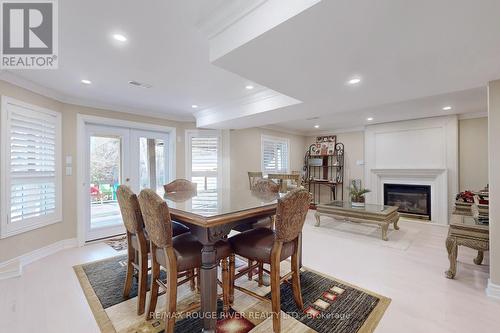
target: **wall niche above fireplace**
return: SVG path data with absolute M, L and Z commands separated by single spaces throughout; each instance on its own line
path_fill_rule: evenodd
M 384 185 L 384 205 L 398 206 L 400 210 L 398 210 L 401 215 L 427 220 L 431 220 L 432 217 L 431 212 L 431 186 L 425 185 L 394 184 L 386 183 Z

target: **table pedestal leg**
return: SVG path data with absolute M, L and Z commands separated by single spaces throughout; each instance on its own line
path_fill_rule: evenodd
M 200 271 L 201 281 L 201 315 L 203 319 L 203 332 L 209 332 L 214 333 L 216 328 L 217 310 L 217 270 L 216 253 L 214 244 L 204 244 L 202 251 L 202 262 Z

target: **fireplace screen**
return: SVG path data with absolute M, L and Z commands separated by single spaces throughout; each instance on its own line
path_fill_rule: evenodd
M 431 220 L 431 187 L 423 185 L 414 185 L 392 184 L 384 184 L 384 205 L 397 206 L 400 213 L 410 215 Z

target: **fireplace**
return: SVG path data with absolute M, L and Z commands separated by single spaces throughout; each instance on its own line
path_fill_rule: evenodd
M 423 185 L 390 184 L 385 183 L 384 186 L 384 205 L 398 206 L 400 214 L 412 217 L 415 217 L 427 220 L 431 220 L 431 186 Z

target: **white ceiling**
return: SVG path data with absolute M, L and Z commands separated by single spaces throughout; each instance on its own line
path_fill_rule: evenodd
M 271 5 L 278 12 L 283 3 L 278 0 L 194 0 L 156 1 L 140 6 L 133 0 L 67 0 L 59 2 L 60 61 L 58 70 L 14 71 L 14 75 L 49 89 L 70 102 L 185 120 L 194 120 L 192 104 L 200 105 L 198 116 L 208 128 L 237 128 L 255 126 L 272 126 L 305 134 L 363 126 L 367 117 L 374 117 L 374 123 L 458 113 L 484 112 L 486 108 L 486 82 L 500 78 L 500 1 L 438 0 L 403 1 L 395 0 L 363 1 L 342 0 L 328 1 L 298 0 L 293 3 L 303 3 L 273 25 L 268 22 L 280 15 L 270 15 Z M 208 60 L 212 49 L 229 36 L 233 45 L 212 63 Z M 353 75 L 359 75 L 364 79 L 358 87 L 347 87 L 344 82 Z M 111 39 L 111 34 L 118 32 L 127 36 L 129 41 L 121 46 Z M 129 86 L 129 79 L 151 84 L 153 88 L 145 89 Z M 88 87 L 79 83 L 84 77 L 94 83 Z M 254 39 L 242 38 L 237 44 L 241 30 Z M 445 112 L 441 109 L 445 105 L 453 105 L 453 110 Z M 254 82 L 255 90 L 246 90 L 245 85 Z M 321 126 L 317 131 L 312 126 L 317 123 Z M 263 31 L 264 22 L 270 30 Z
M 244 89 L 249 80 L 210 64 L 208 54 L 208 40 L 196 27 L 199 16 L 212 9 L 216 2 L 187 0 L 177 1 L 150 1 L 145 5 L 132 0 L 65 0 L 59 2 L 59 70 L 35 70 L 13 71 L 14 74 L 56 91 L 71 102 L 121 109 L 141 113 L 153 113 L 176 119 L 194 120 L 191 105 L 195 104 L 202 108 L 213 107 L 231 100 L 236 100 L 255 92 Z M 131 79 L 153 85 L 150 89 L 137 88 L 127 84 Z M 129 40 L 122 45 L 111 38 L 113 33 L 123 33 Z M 92 81 L 92 85 L 86 86 L 79 82 L 84 78 Z
M 374 116 L 377 122 L 442 115 L 442 105 L 453 105 L 455 113 L 480 112 L 486 110 L 485 86 L 488 81 L 500 78 L 500 34 L 496 33 L 500 28 L 500 1 L 435 0 L 407 1 L 386 0 L 368 1 L 337 0 L 323 1 L 216 60 L 217 65 L 304 102 L 287 109 L 268 112 L 265 116 L 253 115 L 240 122 L 257 124 L 265 122 L 291 129 L 306 131 L 313 129 L 311 123 L 303 120 L 320 115 L 326 128 L 342 128 L 366 123 L 365 116 Z M 364 79 L 359 86 L 349 87 L 344 83 L 354 75 L 359 75 Z

